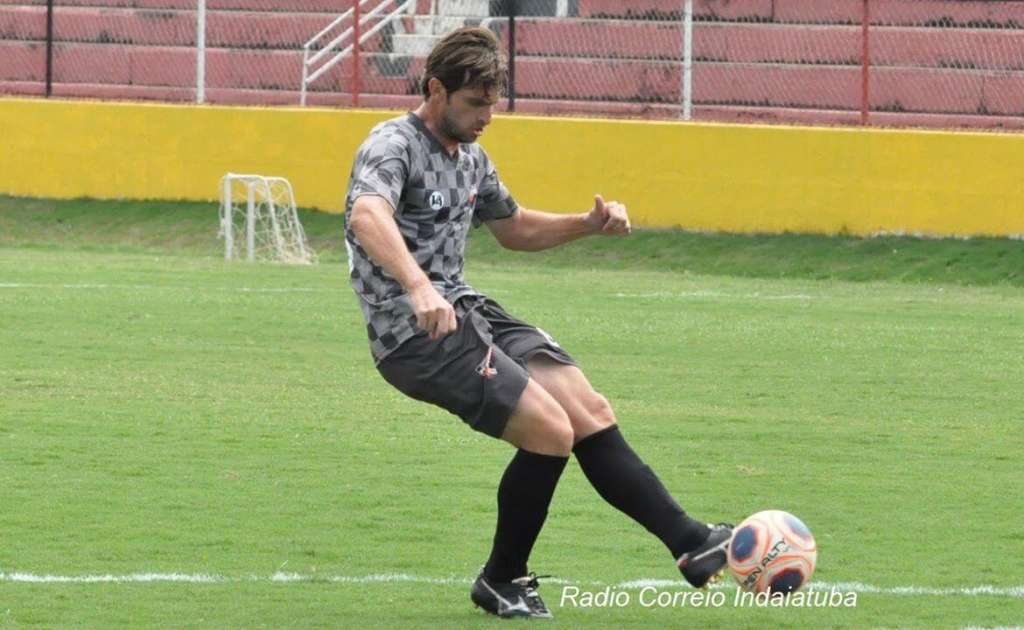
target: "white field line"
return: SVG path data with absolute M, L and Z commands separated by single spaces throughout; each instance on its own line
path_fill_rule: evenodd
M 238 577 L 208 574 L 162 573 L 135 573 L 122 575 L 100 574 L 69 576 L 0 571 L 0 582 L 43 584 L 145 583 L 184 583 L 215 584 L 241 582 L 289 583 L 294 582 L 325 582 L 358 584 L 381 583 L 411 583 L 441 585 L 469 585 L 474 581 L 470 578 L 449 577 L 445 578 L 429 577 L 400 573 L 372 574 L 361 576 L 323 575 L 277 572 L 264 576 L 254 574 Z M 814 581 L 807 587 L 817 591 L 833 590 L 847 593 L 942 597 L 956 596 L 977 597 L 982 596 L 1002 598 L 1024 599 L 1024 585 L 1009 587 L 985 585 L 954 587 L 897 586 L 885 587 L 856 582 L 828 582 Z M 599 582 L 578 582 L 549 577 L 545 582 L 559 584 L 577 584 L 585 586 L 626 590 L 635 590 L 647 587 L 666 588 L 686 588 L 686 582 L 678 580 L 640 579 L 610 584 Z M 715 588 L 732 588 L 728 584 Z
M 707 290 L 695 290 L 693 291 L 661 291 L 638 293 L 630 293 L 618 292 L 610 294 L 610 297 L 618 299 L 664 301 L 785 301 L 808 303 L 812 301 L 849 300 L 860 300 L 861 297 L 854 295 L 843 297 L 825 294 L 812 295 L 803 293 L 781 294 L 773 294 L 758 292 L 741 293 Z M 882 296 L 881 300 L 886 303 L 915 304 L 946 304 L 956 299 L 945 287 L 939 286 L 934 289 L 931 295 L 912 294 L 902 295 Z
M 632 293 L 615 293 L 612 297 L 623 299 L 659 299 L 663 300 L 682 299 L 728 299 L 751 300 L 798 300 L 803 301 L 815 299 L 812 295 L 802 294 L 784 294 L 776 295 L 757 293 L 747 293 L 743 294 L 701 290 L 699 291 L 664 292 Z
M 194 291 L 201 290 L 264 293 L 310 292 L 334 291 L 337 289 L 300 287 L 266 288 L 234 287 L 195 287 L 164 285 L 135 284 L 131 285 L 86 283 L 69 284 L 21 283 L 0 283 L 0 289 L 60 289 L 83 290 L 159 290 L 178 289 Z M 757 293 L 740 294 L 702 290 L 698 291 L 631 293 L 616 292 L 611 297 L 622 299 L 741 299 L 764 300 L 812 300 L 814 296 L 803 294 L 791 294 L 773 295 Z M 500 291 L 491 291 L 492 294 Z
M 0 283 L 0 289 L 94 290 L 98 291 L 105 290 L 139 291 L 146 290 L 179 290 L 192 292 L 211 291 L 223 292 L 280 294 L 293 293 L 334 293 L 345 288 L 341 285 L 333 287 L 203 287 L 172 285 L 122 284 L 82 283 L 73 284 L 18 283 Z M 735 293 L 707 290 L 673 292 L 663 291 L 636 293 L 615 292 L 608 296 L 617 299 L 670 301 L 675 300 L 696 300 L 717 301 L 740 300 L 767 301 L 787 301 L 808 302 L 814 300 L 827 300 L 832 298 L 826 295 L 812 295 L 800 293 L 788 294 L 768 294 L 759 292 L 745 293 Z M 950 299 L 941 295 L 939 297 L 915 295 L 886 297 L 888 302 L 911 303 L 946 303 Z M 499 289 L 492 289 L 487 292 L 493 295 L 511 295 L 511 291 Z M 936 292 L 942 295 L 946 289 L 942 287 L 937 287 Z
M 163 285 L 127 285 L 105 284 L 52 284 L 30 283 L 0 283 L 0 289 L 67 289 L 90 290 L 173 290 L 177 289 L 190 291 L 203 290 L 226 291 L 248 293 L 307 293 L 333 291 L 338 289 L 301 287 L 261 288 L 239 287 L 210 287 L 200 288 L 183 286 Z

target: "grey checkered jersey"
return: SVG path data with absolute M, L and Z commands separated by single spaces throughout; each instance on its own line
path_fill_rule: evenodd
M 394 219 L 409 251 L 437 290 L 451 303 L 464 296 L 478 293 L 464 281 L 463 273 L 465 244 L 470 225 L 477 227 L 485 221 L 510 217 L 516 212 L 518 206 L 499 178 L 492 162 L 478 144 L 460 144 L 456 155 L 451 155 L 430 132 L 418 115 L 409 114 L 377 124 L 357 151 L 349 181 L 345 214 L 346 224 L 345 233 L 352 287 L 359 298 L 365 319 L 373 357 L 378 362 L 418 331 L 408 295 L 398 282 L 368 256 L 349 226 L 353 203 L 363 195 L 383 196 L 394 210 Z

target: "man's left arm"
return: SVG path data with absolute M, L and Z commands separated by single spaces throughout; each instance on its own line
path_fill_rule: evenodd
M 616 201 L 605 202 L 600 195 L 596 195 L 593 208 L 588 213 L 572 214 L 556 214 L 527 209 L 521 206 L 510 217 L 486 221 L 487 225 L 502 246 L 509 249 L 524 251 L 538 251 L 555 247 L 582 237 L 599 234 L 610 235 L 629 235 L 631 228 L 625 205 Z

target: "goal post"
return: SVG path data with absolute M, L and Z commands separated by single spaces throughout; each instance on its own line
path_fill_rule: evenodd
M 293 188 L 286 178 L 250 174 L 227 173 L 221 180 L 221 194 L 219 236 L 224 239 L 226 260 L 243 258 L 250 261 L 265 260 L 289 263 L 310 264 L 316 262 L 316 254 L 309 245 L 298 217 Z

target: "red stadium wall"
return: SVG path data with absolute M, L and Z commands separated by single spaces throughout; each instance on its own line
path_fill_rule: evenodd
M 770 122 L 859 123 L 865 92 L 861 65 L 863 0 L 695 0 L 693 99 L 695 119 Z M 870 68 L 867 95 L 872 123 L 1024 129 L 1024 5 L 1021 1 L 870 0 Z M 520 17 L 516 40 L 516 108 L 519 112 L 679 117 L 681 29 L 679 25 L 681 0 L 578 0 L 573 17 Z M 195 0 L 72 0 L 59 3 L 54 22 L 53 92 L 54 96 L 189 102 L 195 100 Z M 337 15 L 344 3 L 333 0 L 208 0 L 206 100 L 212 103 L 281 105 L 299 103 L 302 43 Z M 0 0 L 0 94 L 41 95 L 45 92 L 46 3 Z M 423 57 L 395 55 L 387 36 L 370 39 L 360 59 L 360 105 L 406 108 L 416 104 Z M 353 69 L 347 60 L 313 87 L 310 104 L 337 106 L 352 104 Z M 503 19 L 488 21 L 508 45 L 509 31 Z

